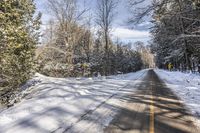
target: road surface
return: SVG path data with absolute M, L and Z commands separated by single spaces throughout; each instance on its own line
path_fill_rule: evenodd
M 196 126 L 194 117 L 191 115 L 190 111 L 186 108 L 184 104 L 165 84 L 156 74 L 153 70 L 149 70 L 143 74 L 142 78 L 138 78 L 138 80 L 131 81 L 132 84 L 130 84 L 121 89 L 120 92 L 112 96 L 94 110 L 92 110 L 85 114 L 81 118 L 81 119 L 68 128 L 56 130 L 54 133 L 103 133 L 101 132 L 108 133 L 200 133 L 200 128 Z
M 168 88 L 166 86 L 159 78 L 153 70 L 149 70 L 147 74 L 140 85 L 139 84 L 138 90 L 134 93 L 125 97 L 121 97 L 126 101 L 126 106 L 120 109 L 119 113 L 115 117 L 109 125 L 104 130 L 105 133 L 200 133 L 200 130 L 195 126 L 193 121 L 193 117 L 189 111 L 175 94 Z

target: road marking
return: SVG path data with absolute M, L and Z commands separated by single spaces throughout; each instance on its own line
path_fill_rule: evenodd
M 150 129 L 149 133 L 154 133 L 154 101 L 153 90 L 152 83 L 151 86 L 151 98 L 150 111 Z

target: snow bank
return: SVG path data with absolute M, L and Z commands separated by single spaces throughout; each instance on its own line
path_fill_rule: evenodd
M 191 110 L 193 115 L 197 117 L 196 122 L 198 122 L 198 125 L 200 125 L 200 75 L 189 73 L 176 72 L 172 72 L 161 70 L 155 70 L 155 71 L 162 80 L 166 82 L 167 86 L 174 91 L 175 94 L 182 100 L 183 100 L 187 107 Z
M 46 77 L 42 75 L 38 74 L 32 80 L 28 83 L 32 83 L 31 81 L 39 81 L 40 82 L 31 87 L 27 84 L 24 88 L 23 95 L 24 97 L 21 102 L 10 108 L 4 110 L 0 112 L 0 132 L 17 133 L 26 133 L 24 132 L 33 133 L 43 133 L 56 131 L 60 128 L 65 129 L 69 127 L 75 123 L 80 120 L 83 115 L 95 109 L 111 97 L 117 93 L 121 93 L 120 90 L 129 84 L 134 84 L 134 80 L 141 78 L 146 72 L 146 70 L 140 71 L 140 72 L 123 75 L 106 77 L 107 78 L 78 78 L 80 79 L 70 78 L 65 79 L 63 78 L 58 78 Z

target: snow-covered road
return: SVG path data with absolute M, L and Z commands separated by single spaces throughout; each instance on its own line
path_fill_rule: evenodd
M 0 133 L 47 133 L 51 132 L 58 133 L 68 132 L 95 133 L 99 133 L 104 132 L 106 127 L 110 127 L 113 120 L 118 115 L 124 117 L 129 109 L 134 113 L 129 115 L 135 117 L 130 117 L 138 126 L 139 115 L 136 120 L 136 116 L 142 113 L 141 118 L 148 120 L 149 107 L 148 98 L 150 96 L 145 94 L 150 92 L 149 88 L 153 84 L 153 88 L 159 92 L 154 92 L 157 99 L 155 106 L 155 115 L 159 118 L 165 118 L 165 116 L 159 116 L 159 112 L 164 111 L 164 115 L 166 112 L 166 107 L 168 103 L 177 102 L 178 99 L 183 106 L 179 107 L 185 109 L 185 105 L 191 112 L 195 116 L 193 121 L 199 126 L 200 122 L 199 116 L 200 112 L 200 76 L 193 74 L 186 74 L 179 72 L 170 72 L 162 70 L 154 70 L 161 80 L 159 80 L 154 73 L 146 69 L 138 72 L 115 76 L 92 78 L 56 78 L 48 77 L 38 74 L 25 85 L 21 88 L 24 90 L 21 96 L 25 96 L 20 103 L 15 104 L 15 106 L 5 109 L 0 110 Z M 169 92 L 169 94 L 179 98 L 169 101 L 168 100 L 170 99 L 165 92 Z M 173 115 L 183 113 L 177 110 L 172 106 L 170 111 L 175 111 Z M 161 83 L 163 80 L 167 86 L 167 90 L 163 82 L 161 88 Z M 137 93 L 141 90 L 145 90 L 144 93 Z M 34 82 L 35 86 L 30 86 L 31 82 Z M 163 94 L 157 97 L 158 93 Z M 119 112 L 125 112 L 120 115 Z M 157 117 L 154 122 L 158 121 Z M 142 100 L 142 103 L 138 102 Z M 120 119 L 118 122 L 121 123 Z M 153 77 L 149 75 L 154 75 Z
M 0 116 L 0 133 L 38 133 L 57 132 L 61 132 L 72 129 L 74 125 L 81 127 L 83 131 L 83 127 L 87 128 L 88 124 L 81 120 L 88 114 L 95 111 L 94 116 L 92 119 L 96 119 L 94 123 L 88 123 L 93 125 L 98 132 L 102 132 L 104 127 L 110 122 L 117 111 L 111 108 L 104 108 L 103 103 L 108 102 L 114 104 L 121 102 L 116 100 L 118 99 L 111 98 L 118 94 L 122 95 L 126 95 L 132 92 L 136 89 L 135 85 L 144 77 L 147 70 L 143 70 L 138 72 L 124 75 L 115 76 L 95 78 L 94 79 L 90 78 L 75 79 L 71 78 L 65 79 L 52 78 L 43 76 L 38 74 L 35 80 L 41 80 L 41 83 L 24 91 L 24 93 L 27 96 L 21 102 L 10 108 L 5 110 L 1 111 Z M 99 116 L 101 116 L 101 120 L 99 120 Z M 101 106 L 103 105 L 101 108 L 97 108 Z M 126 89 L 126 91 L 121 91 L 124 90 Z

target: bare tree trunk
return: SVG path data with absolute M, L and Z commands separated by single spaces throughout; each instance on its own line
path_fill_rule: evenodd
M 109 52 L 109 34 L 112 24 L 112 23 L 114 20 L 114 15 L 115 9 L 117 5 L 117 1 L 115 0 L 99 0 L 97 6 L 97 15 L 96 22 L 97 24 L 100 28 L 104 35 L 105 49 L 105 65 L 104 63 L 105 74 L 106 76 L 110 74 L 110 69 Z
M 187 44 L 187 40 L 184 38 L 183 37 L 184 45 L 184 50 L 185 60 L 186 66 L 186 70 L 188 70 L 188 67 L 191 71 L 191 66 L 188 55 L 188 49 L 186 48 L 188 48 Z M 179 22 L 181 22 L 181 26 L 182 34 L 186 34 L 185 31 L 183 18 L 180 16 L 181 18 L 180 17 L 181 21 Z M 183 4 L 182 6 L 183 1 L 182 0 L 178 0 L 179 8 L 181 14 L 183 10 Z

